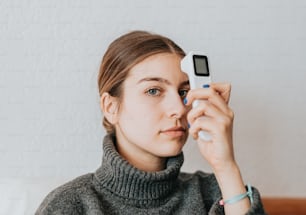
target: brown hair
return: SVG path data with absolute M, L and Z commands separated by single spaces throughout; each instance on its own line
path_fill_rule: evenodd
M 168 38 L 160 35 L 144 31 L 133 31 L 118 38 L 111 43 L 103 57 L 98 76 L 98 85 L 100 97 L 104 92 L 108 92 L 111 96 L 118 97 L 120 102 L 122 95 L 122 84 L 127 77 L 130 69 L 138 63 L 142 61 L 146 58 L 153 55 L 161 53 L 173 53 L 183 57 L 185 54 L 184 52 L 178 45 Z M 108 133 L 114 132 L 114 127 L 104 116 L 103 121 L 103 125 Z

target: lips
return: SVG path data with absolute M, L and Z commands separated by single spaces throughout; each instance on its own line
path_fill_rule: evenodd
M 165 130 L 162 132 L 171 132 L 174 131 L 172 132 L 179 131 L 184 131 L 185 133 L 186 129 L 185 129 L 181 126 L 175 126 L 177 127 L 173 127 Z
M 162 131 L 162 133 L 168 136 L 173 137 L 180 137 L 184 135 L 185 135 L 186 131 L 186 129 L 184 129 L 184 128 L 180 126 L 175 126 L 177 127 L 173 127 Z

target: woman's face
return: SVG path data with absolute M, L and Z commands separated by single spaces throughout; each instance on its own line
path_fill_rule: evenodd
M 123 82 L 123 97 L 118 115 L 118 120 L 115 125 L 117 140 L 120 147 L 132 151 L 135 156 L 148 155 L 156 157 L 167 157 L 176 155 L 180 153 L 188 135 L 187 118 L 186 120 L 187 109 L 184 105 L 183 100 L 189 89 L 190 89 L 187 75 L 181 71 L 180 66 L 181 57 L 175 54 L 165 53 L 152 55 L 136 65 L 130 70 L 128 78 Z

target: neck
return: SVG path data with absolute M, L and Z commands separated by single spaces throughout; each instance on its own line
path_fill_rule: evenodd
M 176 156 L 167 158 L 165 161 L 165 169 L 158 172 L 148 172 L 140 170 L 134 166 L 130 165 L 130 163 L 119 154 L 115 146 L 117 141 L 114 135 L 109 134 L 105 136 L 103 143 L 103 159 L 101 167 L 96 170 L 94 179 L 98 193 L 105 193 L 113 195 L 114 194 L 125 202 L 131 205 L 135 205 L 138 207 L 157 207 L 165 204 L 165 201 L 168 201 L 167 197 L 176 190 L 178 186 L 178 176 L 184 159 L 182 153 Z
M 165 169 L 166 165 L 166 158 L 158 157 L 148 152 L 146 152 L 133 144 L 127 143 L 122 144 L 120 140 L 118 140 L 116 146 L 118 153 L 133 166 L 140 170 L 148 172 L 155 172 L 160 171 Z

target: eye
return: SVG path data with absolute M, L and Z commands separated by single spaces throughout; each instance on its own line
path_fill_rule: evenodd
M 180 89 L 182 90 L 178 90 L 180 91 L 178 92 L 181 98 L 182 96 L 182 98 L 186 97 L 189 90 L 187 89 Z
M 147 94 L 151 96 L 159 96 L 161 94 L 161 90 L 157 88 L 152 88 L 148 90 L 147 89 L 146 94 Z

